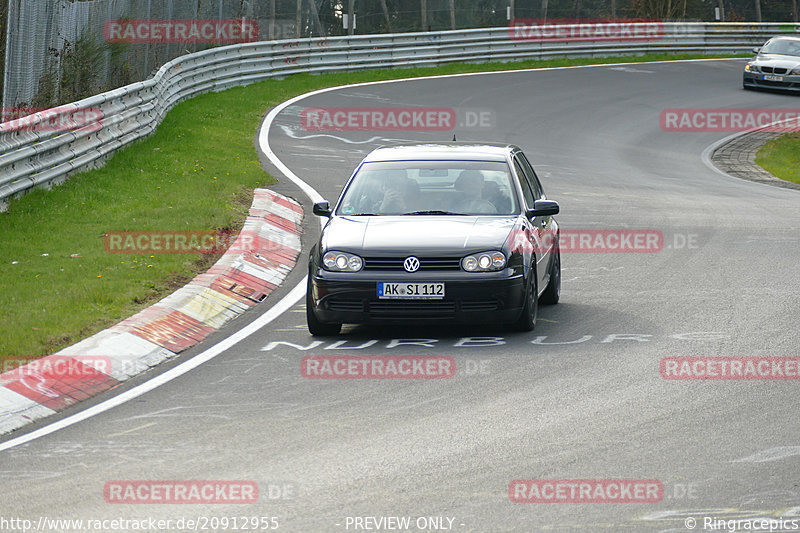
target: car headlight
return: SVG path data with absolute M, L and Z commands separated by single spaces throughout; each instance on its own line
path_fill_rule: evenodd
M 353 272 L 360 271 L 363 267 L 363 262 L 362 258 L 356 255 L 344 252 L 332 251 L 328 251 L 323 255 L 322 262 L 325 269 L 330 271 Z
M 755 64 L 751 64 L 749 63 L 744 66 L 745 71 L 758 73 L 759 72 L 760 72 L 759 68 Z
M 506 257 L 501 251 L 490 251 L 488 252 L 483 252 L 467 256 L 462 259 L 462 267 L 465 271 L 472 272 L 481 272 L 502 270 L 506 265 Z
M 795 68 L 789 72 L 789 75 L 800 75 L 800 67 L 797 67 Z

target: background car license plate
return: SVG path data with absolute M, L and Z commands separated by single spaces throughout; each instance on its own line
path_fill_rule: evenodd
M 377 289 L 378 298 L 383 299 L 444 299 L 444 283 L 406 283 L 378 282 Z
M 764 75 L 764 80 L 769 81 L 776 81 L 778 82 L 783 81 L 783 76 L 769 75 Z

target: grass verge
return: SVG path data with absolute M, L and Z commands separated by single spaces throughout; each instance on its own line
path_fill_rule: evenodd
M 12 203 L 7 213 L 0 213 L 0 356 L 46 355 L 85 338 L 156 302 L 210 266 L 218 256 L 196 255 L 123 255 L 106 253 L 103 236 L 109 231 L 158 231 L 240 229 L 250 204 L 253 189 L 274 182 L 260 166 L 254 146 L 254 135 L 267 110 L 288 98 L 316 89 L 352 83 L 431 75 L 626 62 L 638 62 L 716 57 L 691 55 L 650 55 L 646 56 L 449 65 L 437 67 L 366 71 L 317 75 L 302 74 L 198 96 L 178 105 L 169 113 L 154 134 L 116 153 L 103 168 L 82 173 L 50 191 L 37 190 Z
M 795 132 L 783 135 L 768 142 L 760 148 L 756 155 L 756 163 L 776 177 L 795 183 L 800 184 L 800 133 Z

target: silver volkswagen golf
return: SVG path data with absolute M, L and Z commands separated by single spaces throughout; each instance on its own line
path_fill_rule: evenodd
M 310 255 L 306 311 L 309 331 L 314 335 L 336 335 L 344 323 L 435 323 L 443 321 L 457 323 L 505 323 L 518 330 L 531 331 L 535 325 L 539 300 L 546 304 L 558 303 L 560 291 L 559 227 L 553 216 L 559 212 L 559 205 L 545 196 L 541 183 L 521 150 L 512 144 L 442 143 L 398 145 L 375 149 L 358 166 L 334 207 L 323 201 L 314 205 L 314 213 L 329 219 Z

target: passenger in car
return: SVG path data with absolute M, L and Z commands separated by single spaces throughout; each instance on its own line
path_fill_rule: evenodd
M 484 189 L 484 178 L 482 173 L 477 170 L 464 170 L 459 175 L 455 182 L 454 186 L 459 195 L 454 204 L 452 210 L 456 212 L 467 214 L 497 214 L 497 208 L 490 202 L 482 197 Z
M 510 198 L 502 192 L 498 183 L 490 180 L 486 180 L 483 187 L 482 196 L 494 205 L 498 214 L 507 214 L 511 213 L 512 207 L 512 203 Z

